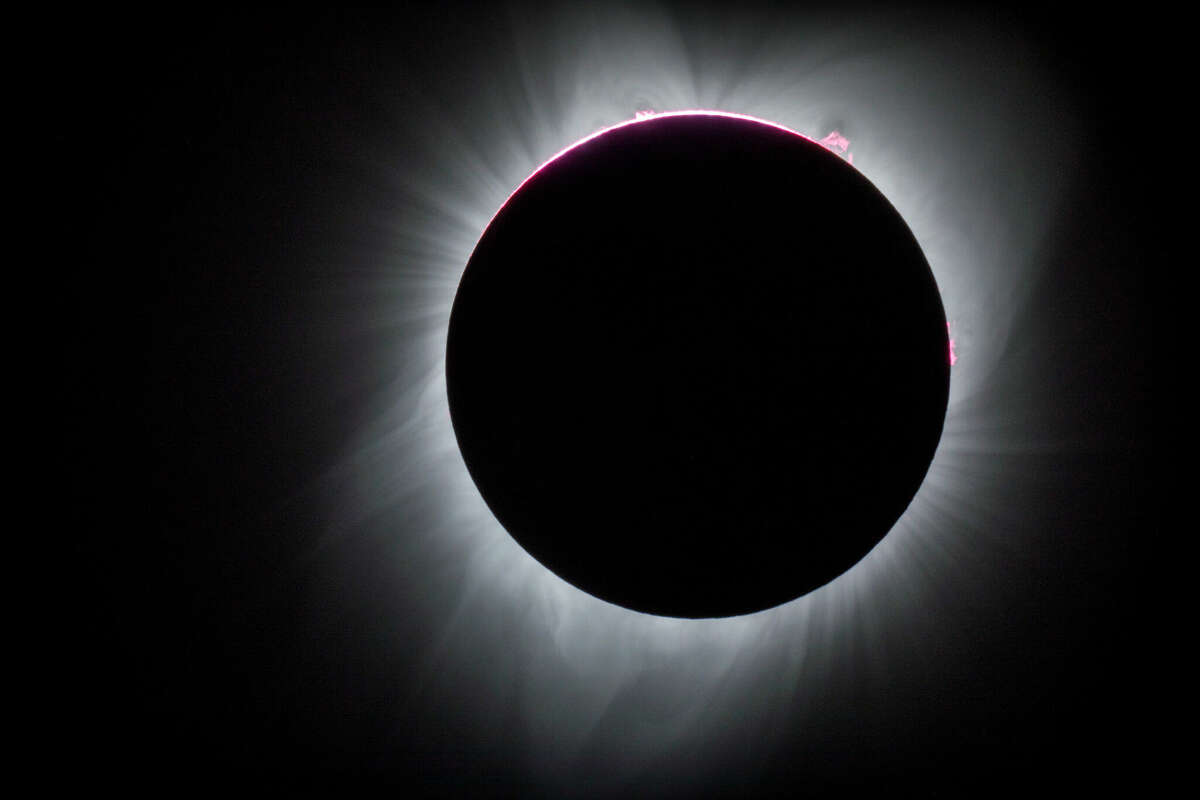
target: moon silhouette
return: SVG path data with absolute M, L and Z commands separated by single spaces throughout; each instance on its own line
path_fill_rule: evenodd
M 943 429 L 950 375 L 945 311 L 927 260 L 900 214 L 863 175 L 815 142 L 765 121 L 713 113 L 650 116 L 607 130 L 571 147 L 530 176 L 492 218 L 469 259 L 454 301 L 447 340 L 446 377 L 452 424 L 468 471 L 499 523 L 537 560 L 577 588 L 628 609 L 674 617 L 725 617 L 767 609 L 813 591 L 850 569 L 886 535 L 920 487 Z

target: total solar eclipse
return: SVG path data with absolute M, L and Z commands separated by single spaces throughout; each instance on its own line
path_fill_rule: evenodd
M 909 228 L 887 199 L 859 172 L 812 140 L 760 120 L 710 112 L 650 116 L 606 130 L 569 148 L 530 176 L 492 218 L 468 261 L 452 307 L 447 345 L 446 376 L 451 419 L 466 466 L 482 496 L 503 527 L 546 568 L 593 596 L 636 611 L 675 617 L 724 617 L 764 610 L 806 594 L 850 569 L 886 535 L 921 486 L 941 434 L 950 387 L 946 317 L 930 267 Z

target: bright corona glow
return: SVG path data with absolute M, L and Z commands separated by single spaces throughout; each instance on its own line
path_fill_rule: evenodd
M 597 781 L 618 785 L 665 753 L 690 751 L 704 770 L 718 769 L 727 755 L 715 730 L 739 731 L 768 746 L 777 720 L 803 718 L 818 731 L 835 699 L 869 704 L 889 654 L 909 652 L 914 637 L 931 635 L 930 620 L 980 583 L 996 584 L 1001 555 L 1020 548 L 1022 529 L 1007 501 L 1012 475 L 997 454 L 1039 447 L 1014 434 L 1013 406 L 997 401 L 993 386 L 1040 263 L 1038 250 L 1073 157 L 1074 127 L 1054 92 L 984 29 L 899 44 L 886 27 L 853 34 L 806 20 L 765 28 L 750 59 L 742 62 L 725 36 L 705 38 L 660 12 L 627 10 L 603 18 L 569 12 L 550 19 L 516 20 L 520 67 L 482 75 L 456 98 L 406 98 L 409 106 L 424 104 L 393 174 L 405 203 L 394 225 L 394 254 L 372 288 L 373 324 L 387 328 L 396 344 L 384 366 L 394 377 L 334 479 L 340 491 L 334 530 L 391 541 L 396 580 L 437 634 L 437 644 L 422 653 L 426 693 L 436 693 L 448 713 L 470 708 L 482 743 L 496 736 L 511 714 L 520 717 L 550 794 L 579 781 L 582 752 L 607 768 Z M 788 604 L 743 617 L 695 620 L 656 617 L 609 605 L 563 582 L 524 551 L 494 519 L 467 472 L 451 427 L 443 370 L 450 305 L 472 249 L 499 208 L 542 166 L 595 135 L 665 114 L 714 114 L 751 120 L 810 138 L 844 157 L 877 186 L 902 215 L 925 253 L 955 327 L 948 357 L 955 364 L 943 435 L 923 485 L 892 531 L 859 563 L 836 580 Z M 1029 142 L 1030 119 L 1053 125 L 1056 137 Z M 1021 379 L 1030 397 L 1038 392 L 1032 377 L 1008 374 L 1008 397 Z M 859 324 L 852 305 L 846 309 L 847 325 Z

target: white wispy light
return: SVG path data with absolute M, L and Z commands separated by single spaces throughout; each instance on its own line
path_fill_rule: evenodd
M 515 716 L 547 786 L 574 781 L 604 763 L 603 781 L 619 783 L 670 750 L 697 753 L 694 781 L 729 757 L 722 745 L 729 737 L 753 735 L 767 748 L 781 718 L 810 718 L 815 731 L 838 697 L 865 703 L 888 686 L 888 665 L 927 631 L 927 618 L 955 595 L 969 603 L 974 582 L 995 582 L 1017 529 L 1004 500 L 1008 466 L 995 453 L 1053 445 L 1021 438 L 1022 409 L 1041 402 L 1037 385 L 994 387 L 991 376 L 1015 338 L 1024 298 L 1040 269 L 1039 246 L 1070 168 L 1073 128 L 1068 108 L 1008 40 L 1002 47 L 981 29 L 955 24 L 898 33 L 884 20 L 832 25 L 809 19 L 749 19 L 732 26 L 701 25 L 644 9 L 601 13 L 584 9 L 512 21 L 512 49 L 463 76 L 461 90 L 419 98 L 425 110 L 400 122 L 416 152 L 375 154 L 406 201 L 393 226 L 395 245 L 371 282 L 377 301 L 364 325 L 395 329 L 394 382 L 377 397 L 379 411 L 347 453 L 335 529 L 393 533 L 397 589 L 410 595 L 439 631 L 438 644 L 423 655 L 427 678 L 421 689 L 473 709 L 481 742 Z M 581 138 L 644 112 L 708 108 L 768 120 L 818 140 L 836 128 L 852 142 L 855 165 L 890 199 L 915 234 L 936 276 L 957 348 L 945 433 L 923 486 L 892 532 L 854 568 L 821 589 L 783 606 L 744 617 L 713 620 L 662 619 L 613 606 L 568 585 L 529 556 L 494 520 L 467 473 L 451 429 L 443 369 L 449 313 L 459 278 L 480 235 L 499 206 L 539 165 Z M 846 308 L 847 326 L 856 324 L 853 304 Z

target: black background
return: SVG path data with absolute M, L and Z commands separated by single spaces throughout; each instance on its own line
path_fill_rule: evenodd
M 55 21 L 64 34 L 46 43 L 46 178 L 47 248 L 68 303 L 43 309 L 47 323 L 65 334 L 51 361 L 66 412 L 60 428 L 64 494 L 52 514 L 69 558 L 62 613 L 48 624 L 54 668 L 40 744 L 70 780 L 165 786 L 391 786 L 418 795 L 537 794 L 535 773 L 498 738 L 486 747 L 460 733 L 475 724 L 469 713 L 411 701 L 418 653 L 438 635 L 417 597 L 379 598 L 359 589 L 380 577 L 369 540 L 327 546 L 327 503 L 314 486 L 375 409 L 382 335 L 356 327 L 364 280 L 392 240 L 377 220 L 393 200 L 360 153 L 386 140 L 404 151 L 403 106 L 388 105 L 396 84 L 451 82 L 507 49 L 503 13 L 466 6 L 391 14 L 171 11 Z M 1153 780 L 1163 767 L 1157 750 L 1162 616 L 1145 573 L 1145 544 L 1156 539 L 1149 430 L 1151 325 L 1146 288 L 1162 258 L 1151 238 L 1151 178 L 1162 164 L 1138 139 L 1141 114 L 1157 106 L 1153 43 L 1130 20 L 1040 11 L 1003 16 L 1062 77 L 1089 116 L 1084 163 L 1054 237 L 1058 265 L 1033 291 L 1056 314 L 1028 321 L 1030 334 L 1053 343 L 1053 357 L 1039 364 L 1057 393 L 1045 417 L 1064 429 L 1105 432 L 1103 449 L 1059 454 L 1042 467 L 1055 476 L 1029 513 L 1031 523 L 1053 529 L 1062 547 L 1029 573 L 1007 627 L 964 634 L 949 652 L 924 654 L 948 666 L 913 676 L 886 708 L 858 708 L 823 738 L 803 737 L 731 763 L 710 791 L 757 795 L 841 789 L 929 791 L 1127 786 Z M 932 26 L 938 9 L 910 12 Z

